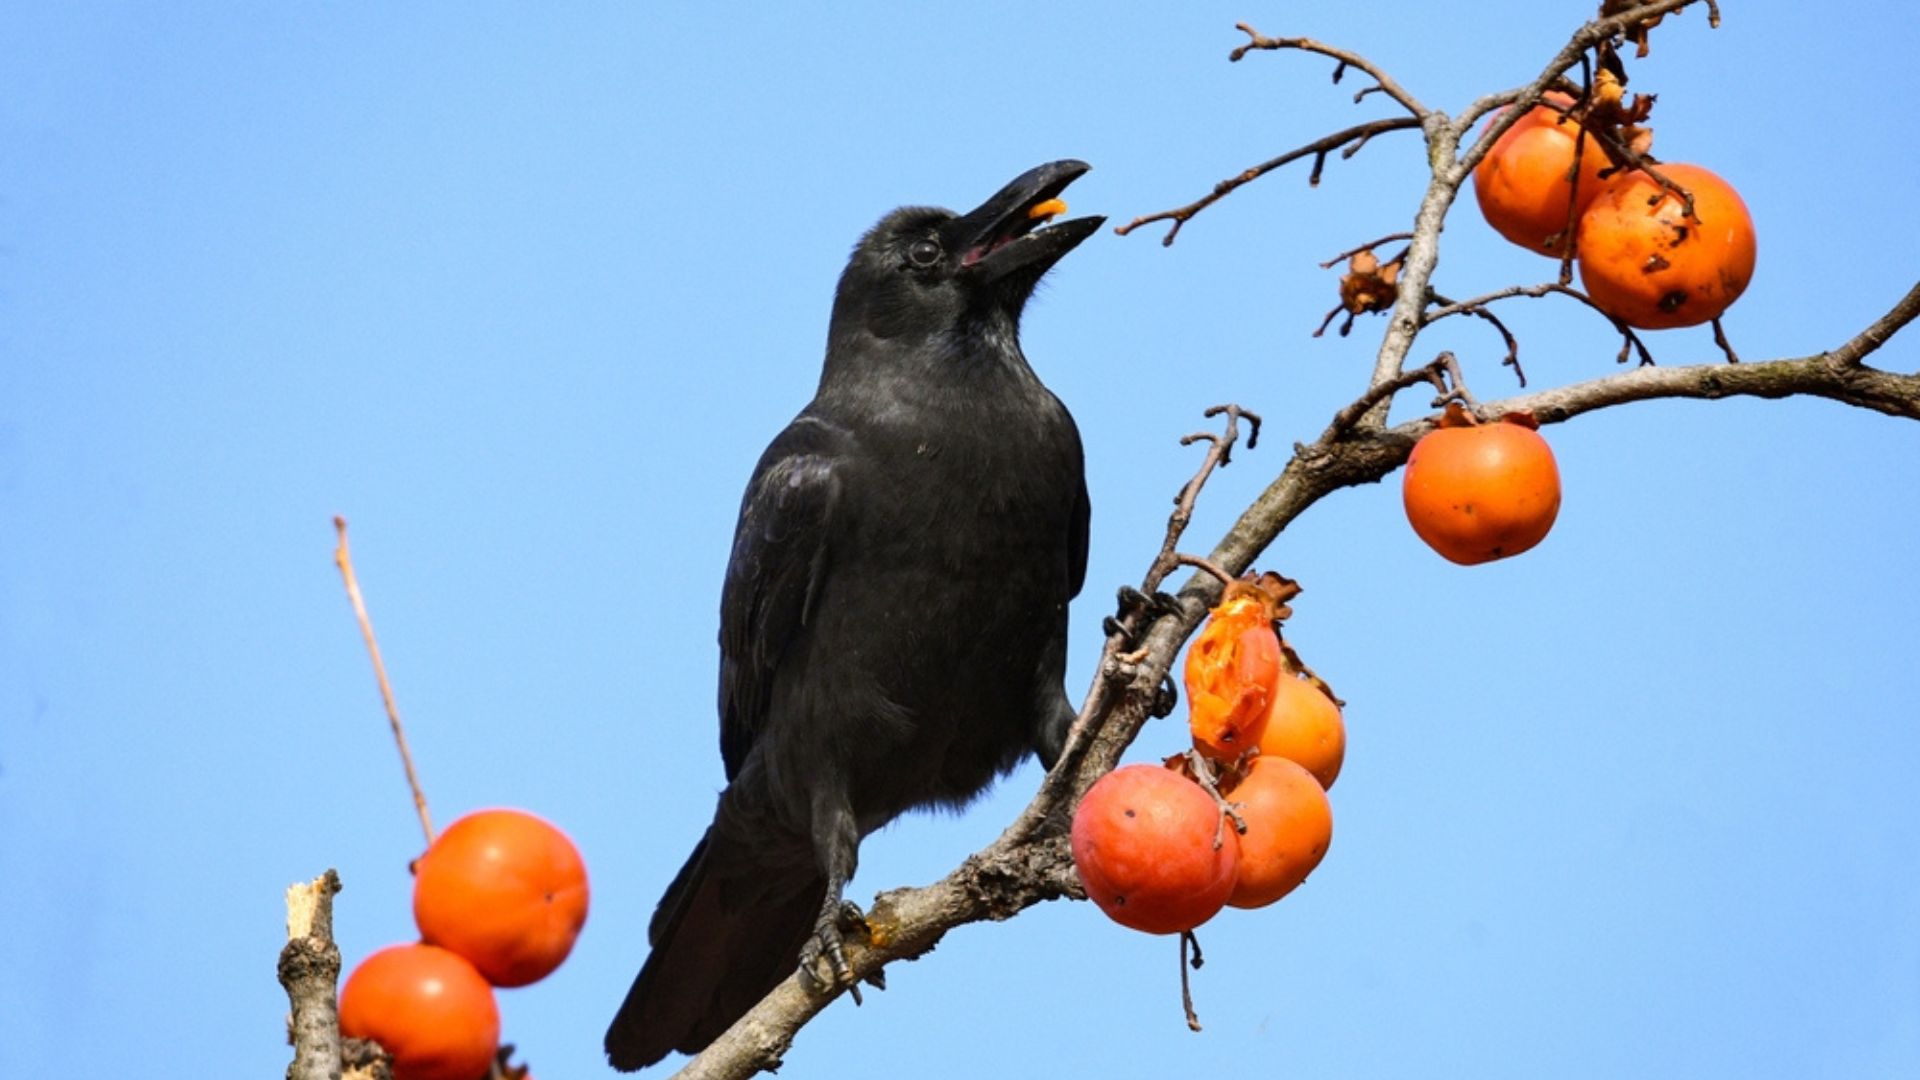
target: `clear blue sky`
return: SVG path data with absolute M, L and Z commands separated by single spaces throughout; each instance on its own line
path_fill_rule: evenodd
M 502 995 L 506 1034 L 548 1080 L 603 1074 L 598 1037 L 644 953 L 644 918 L 705 822 L 720 780 L 713 710 L 717 593 L 741 486 L 764 443 L 812 392 L 834 279 L 855 236 L 898 203 L 970 206 L 1027 166 L 1072 155 L 1096 166 L 1069 194 L 1075 210 L 1126 218 L 1186 201 L 1237 169 L 1368 115 L 1314 58 L 1266 54 L 1228 65 L 1237 20 L 1353 46 L 1440 108 L 1528 79 L 1590 7 L 1501 1 L 1461 6 L 864 4 L 747 15 L 711 6 L 8 4 L 0 16 L 0 1073 L 28 1076 L 277 1075 L 287 1058 L 275 966 L 287 883 L 339 868 L 337 931 L 350 961 L 411 934 L 406 866 L 420 840 L 331 555 L 330 515 L 350 517 L 360 569 L 437 817 L 502 803 L 536 810 L 571 831 L 593 871 L 594 908 L 574 958 L 546 983 Z M 1920 1076 L 1920 605 L 1920 425 L 1817 402 L 1638 405 L 1551 429 L 1567 493 L 1555 533 L 1526 558 L 1463 570 L 1426 551 L 1402 522 L 1396 483 L 1336 494 L 1296 524 L 1263 562 L 1306 584 L 1289 636 L 1351 702 L 1331 857 L 1295 897 L 1209 926 L 1196 991 L 1206 1032 L 1183 1029 L 1171 942 L 1120 931 L 1086 904 L 1051 903 L 1006 925 L 963 928 L 859 1010 L 842 1001 L 802 1035 L 781 1077 L 1249 1076 Z M 1383 138 L 1310 190 L 1297 170 L 1249 187 L 1197 220 L 1170 251 L 1154 235 L 1096 236 L 1062 264 L 1027 316 L 1027 353 L 1080 419 L 1095 509 L 1089 586 L 1077 607 L 1072 691 L 1083 690 L 1114 587 L 1138 580 L 1195 453 L 1174 443 L 1222 400 L 1264 412 L 1268 436 L 1210 487 L 1188 546 L 1199 549 L 1364 380 L 1382 324 L 1310 340 L 1335 283 L 1315 262 L 1409 223 L 1423 157 L 1406 136 Z M 1804 4 L 1728 2 L 1722 31 L 1690 12 L 1660 28 L 1634 88 L 1659 91 L 1657 150 L 1731 178 L 1759 221 L 1760 270 L 1727 327 L 1749 359 L 1834 346 L 1883 311 L 1916 277 L 1915 113 L 1888 84 L 1920 47 L 1907 5 L 1869 2 L 1813 18 Z M 1038 778 L 1030 764 L 962 817 L 910 817 L 868 841 L 854 896 L 939 876 L 1011 818 Z M 1536 386 L 1613 371 L 1614 336 L 1576 304 L 1548 298 L 1508 309 Z M 1449 223 L 1436 287 L 1457 296 L 1546 279 L 1552 266 L 1503 244 L 1464 206 Z M 1458 350 L 1483 398 L 1510 391 L 1493 334 L 1462 324 L 1421 343 Z M 1652 336 L 1666 362 L 1713 360 L 1704 330 Z M 1181 726 L 1150 726 L 1137 756 L 1176 749 Z M 1876 359 L 1920 369 L 1913 330 Z

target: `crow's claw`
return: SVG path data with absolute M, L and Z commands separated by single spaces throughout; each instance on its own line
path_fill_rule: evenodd
M 800 954 L 799 973 L 808 990 L 815 994 L 823 994 L 839 987 L 847 987 L 857 1004 L 861 1004 L 861 996 L 855 976 L 844 952 L 844 935 L 849 932 L 866 935 L 868 928 L 863 911 L 851 901 L 843 901 L 822 911 L 812 935 L 803 946 Z
M 1167 592 L 1156 590 L 1150 594 L 1130 586 L 1121 586 L 1117 592 L 1118 613 L 1103 620 L 1103 630 L 1109 636 L 1120 635 L 1129 650 L 1137 647 L 1141 639 L 1153 623 L 1164 617 L 1177 617 L 1183 613 L 1179 600 Z
M 1163 675 L 1150 710 L 1152 717 L 1163 718 L 1172 714 L 1178 704 L 1179 698 L 1178 688 L 1170 673 Z

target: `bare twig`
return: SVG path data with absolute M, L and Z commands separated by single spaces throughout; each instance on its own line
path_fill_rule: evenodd
M 1199 467 L 1175 498 L 1175 509 L 1169 518 L 1162 546 L 1143 580 L 1142 592 L 1153 593 L 1177 564 L 1173 561 L 1179 540 L 1190 523 L 1199 494 L 1215 468 L 1227 466 L 1231 460 L 1231 452 L 1239 437 L 1239 421 L 1244 418 L 1249 426 L 1245 446 L 1250 450 L 1257 446 L 1261 420 L 1259 416 L 1235 404 L 1226 404 L 1209 408 L 1204 415 L 1209 419 L 1225 415 L 1226 421 L 1220 433 L 1199 432 L 1182 438 L 1181 445 L 1186 446 L 1201 441 L 1209 442 L 1209 448 Z
M 1115 229 L 1116 234 L 1124 236 L 1145 225 L 1159 221 L 1171 221 L 1172 225 L 1162 240 L 1163 246 L 1170 246 L 1186 222 L 1236 189 L 1276 169 L 1310 155 L 1317 161 L 1309 179 L 1316 183 L 1327 153 L 1353 142 L 1352 150 L 1356 150 L 1375 135 L 1389 131 L 1420 128 L 1420 122 L 1412 118 L 1399 117 L 1366 122 L 1329 135 L 1250 168 L 1216 184 L 1209 194 L 1184 206 L 1139 217 Z
M 1386 383 L 1371 386 L 1357 399 L 1336 413 L 1321 441 L 1338 440 L 1356 425 L 1360 418 L 1380 403 L 1406 389 L 1424 382 L 1432 385 L 1438 394 L 1432 406 L 1437 407 L 1449 400 L 1459 400 L 1471 404 L 1471 399 L 1454 353 L 1443 351 L 1433 362 L 1420 368 L 1404 372 Z
M 1430 112 L 1380 67 L 1356 53 L 1307 38 L 1273 38 L 1263 35 L 1246 23 L 1238 23 L 1236 28 L 1249 36 L 1249 42 L 1234 49 L 1229 56 L 1230 61 L 1237 62 L 1254 50 L 1299 50 L 1330 57 L 1338 61 L 1333 80 L 1337 83 L 1347 67 L 1359 69 L 1375 80 L 1376 86 L 1355 95 L 1356 103 L 1369 92 L 1383 92 L 1406 109 L 1416 124 Z
M 1566 285 L 1553 282 L 1530 286 L 1513 286 L 1464 301 L 1453 301 L 1429 292 L 1430 299 L 1439 306 L 1428 309 L 1422 316 L 1422 325 L 1428 325 L 1450 316 L 1461 314 L 1474 314 L 1491 319 L 1485 312 L 1487 306 L 1500 300 L 1519 297 L 1538 298 L 1551 294 L 1565 295 L 1579 301 L 1608 320 L 1624 339 L 1616 362 L 1625 363 L 1630 350 L 1637 353 L 1643 366 L 1652 365 L 1654 361 L 1644 342 L 1635 331 L 1622 320 L 1601 308 L 1582 292 Z M 1502 332 L 1507 338 L 1511 349 L 1517 351 L 1517 344 L 1501 325 Z
M 333 518 L 338 540 L 334 556 L 371 658 L 380 693 L 401 760 L 414 803 L 428 846 L 433 843 L 434 833 L 423 791 L 413 763 L 401 720 L 372 625 L 354 572 L 348 541 L 347 521 L 341 515 Z
M 1410 240 L 1413 234 L 1409 232 L 1396 232 L 1347 250 L 1319 264 L 1321 269 L 1330 270 L 1342 262 L 1361 252 L 1367 252 L 1391 242 Z M 1393 262 L 1405 256 L 1403 255 L 1385 261 Z

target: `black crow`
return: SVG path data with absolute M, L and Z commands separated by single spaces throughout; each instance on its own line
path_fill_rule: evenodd
M 890 212 L 858 242 L 838 285 L 817 395 L 763 453 L 744 495 L 721 600 L 720 747 L 727 779 L 712 824 L 660 901 L 649 926 L 651 952 L 605 1036 L 611 1064 L 626 1071 L 704 1048 L 799 965 L 817 986 L 851 979 L 842 950 L 843 888 L 854 873 L 860 839 L 911 808 L 962 806 L 1034 750 L 1051 766 L 1074 714 L 1063 685 L 1069 601 L 1080 591 L 1086 567 L 1089 511 L 1080 439 L 1068 411 L 1031 370 L 1017 340 L 1022 309 L 1045 271 L 1104 222 L 1096 216 L 1049 224 L 1062 190 L 1090 167 L 1069 159 L 1030 169 L 969 214 L 914 207 Z

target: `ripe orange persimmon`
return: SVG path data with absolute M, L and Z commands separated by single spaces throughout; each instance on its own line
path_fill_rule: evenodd
M 1184 668 L 1184 681 L 1188 697 L 1191 731 L 1195 746 L 1212 759 L 1232 762 L 1257 743 L 1281 668 L 1281 655 L 1271 607 L 1265 598 L 1251 591 L 1230 594 L 1212 612 L 1190 646 Z
M 1510 415 L 1501 422 L 1479 423 L 1457 405 L 1449 404 L 1440 426 L 1420 439 L 1410 454 L 1403 480 L 1403 502 L 1410 524 L 1424 542 L 1455 564 L 1472 565 L 1515 555 L 1535 547 L 1550 531 L 1560 504 L 1560 481 L 1553 455 L 1529 416 Z
M 1752 219 L 1740 195 L 1725 181 L 1703 167 L 1664 163 L 1659 170 L 1693 197 L 1694 214 L 1687 216 L 1682 200 L 1642 171 L 1627 172 L 1612 177 L 1583 215 L 1577 258 L 1582 286 L 1597 307 L 1635 328 L 1660 329 L 1698 325 L 1718 317 L 1747 289 L 1756 265 L 1756 237 Z
M 1597 143 L 1576 121 L 1545 105 L 1536 105 L 1500 136 L 1473 172 L 1474 192 L 1484 218 L 1508 241 L 1538 253 L 1558 257 L 1563 249 L 1565 236 L 1577 225 L 1584 210 L 1600 195 L 1603 185 L 1599 174 L 1610 162 Z M 1573 105 L 1571 96 L 1558 92 L 1545 95 L 1545 100 L 1566 107 Z M 1585 139 L 1579 151 L 1578 179 L 1575 184 L 1575 146 L 1578 139 Z
M 1258 743 L 1262 757 L 1278 757 L 1296 762 L 1309 771 L 1323 788 L 1330 789 L 1340 773 L 1346 748 L 1346 731 L 1340 707 L 1315 683 L 1297 674 L 1285 672 L 1279 680 Z
M 1236 883 L 1227 903 L 1238 908 L 1256 908 L 1275 902 L 1301 884 L 1320 863 L 1331 843 L 1332 817 L 1328 796 L 1312 773 L 1294 761 L 1263 754 L 1253 760 L 1246 775 L 1226 794 L 1247 826 L 1240 836 L 1241 858 Z
M 1071 830 L 1071 848 L 1077 872 L 1089 896 L 1109 917 L 1129 928 L 1166 935 L 1192 929 L 1217 914 L 1232 892 L 1238 875 L 1240 847 L 1233 828 L 1224 825 L 1220 806 L 1200 785 L 1160 765 L 1139 764 L 1116 769 L 1093 784 L 1076 810 Z
M 463 955 L 496 987 L 525 986 L 547 975 L 566 958 L 586 918 L 589 894 L 584 864 L 576 848 L 560 830 L 536 816 L 518 810 L 498 809 L 475 812 L 453 822 L 415 863 L 414 914 L 424 940 Z
M 345 1037 L 376 1040 L 392 1058 L 395 1080 L 475 1080 L 486 1075 L 496 1052 L 500 1022 L 491 987 L 469 961 L 447 950 L 426 944 L 398 944 L 379 950 L 365 959 L 346 980 L 339 998 L 339 1028 Z

